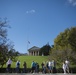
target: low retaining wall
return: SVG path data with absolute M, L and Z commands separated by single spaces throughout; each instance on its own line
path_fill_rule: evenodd
M 57 70 L 52 72 L 54 73 L 63 73 L 63 72 L 62 68 L 57 68 L 59 69 L 55 69 Z M 0 73 L 7 73 L 6 68 L 0 68 Z M 76 68 L 71 68 L 70 71 L 70 73 L 76 73 Z M 16 68 L 11 68 L 10 73 L 16 73 Z M 27 68 L 26 73 L 31 73 L 31 68 Z M 23 73 L 23 68 L 20 68 L 19 73 Z M 39 69 L 39 72 L 42 72 L 42 69 Z M 46 72 L 47 74 L 47 71 Z

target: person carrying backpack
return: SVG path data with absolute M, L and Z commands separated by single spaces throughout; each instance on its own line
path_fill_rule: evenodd
M 19 73 L 20 65 L 20 61 L 17 61 L 16 64 L 16 72 Z
M 33 61 L 31 65 L 32 69 L 32 73 L 35 73 L 36 65 L 37 64 Z

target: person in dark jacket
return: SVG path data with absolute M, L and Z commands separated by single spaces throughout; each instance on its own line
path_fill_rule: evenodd
M 23 67 L 23 73 L 24 73 L 28 72 L 26 71 L 27 67 L 27 65 L 25 61 L 24 60 Z

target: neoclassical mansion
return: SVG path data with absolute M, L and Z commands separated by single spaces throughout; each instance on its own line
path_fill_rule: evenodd
M 29 55 L 34 56 L 39 56 L 39 54 L 40 48 L 35 46 L 31 47 L 33 48 L 28 49 Z

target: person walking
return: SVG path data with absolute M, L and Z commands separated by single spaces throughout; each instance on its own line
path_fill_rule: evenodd
M 69 66 L 70 62 L 66 59 L 65 62 L 66 66 L 66 70 L 69 74 Z
M 54 73 L 58 72 L 56 70 L 56 61 L 54 60 L 52 60 L 52 64 L 53 70 L 52 72 Z
M 16 63 L 16 72 L 19 73 L 20 71 L 20 63 L 19 59 Z
M 35 73 L 36 65 L 37 64 L 33 61 L 31 65 L 31 70 L 32 68 L 31 72 L 34 73 Z
M 49 60 L 48 64 L 49 74 L 51 72 L 52 74 L 53 70 L 52 61 Z
M 43 73 L 44 67 L 44 63 L 42 61 L 41 65 L 42 69 L 42 73 Z
M 7 66 L 7 67 L 6 71 L 9 72 L 11 71 L 11 68 L 12 60 L 9 58 L 6 64 Z
M 43 72 L 41 73 L 46 73 L 46 61 L 42 63 L 44 64 L 43 67 Z
M 26 73 L 27 65 L 25 61 L 24 60 L 23 67 L 23 73 Z
M 39 71 L 39 65 L 36 61 L 35 73 L 38 73 Z
M 64 60 L 62 67 L 64 74 L 66 74 L 66 64 Z

